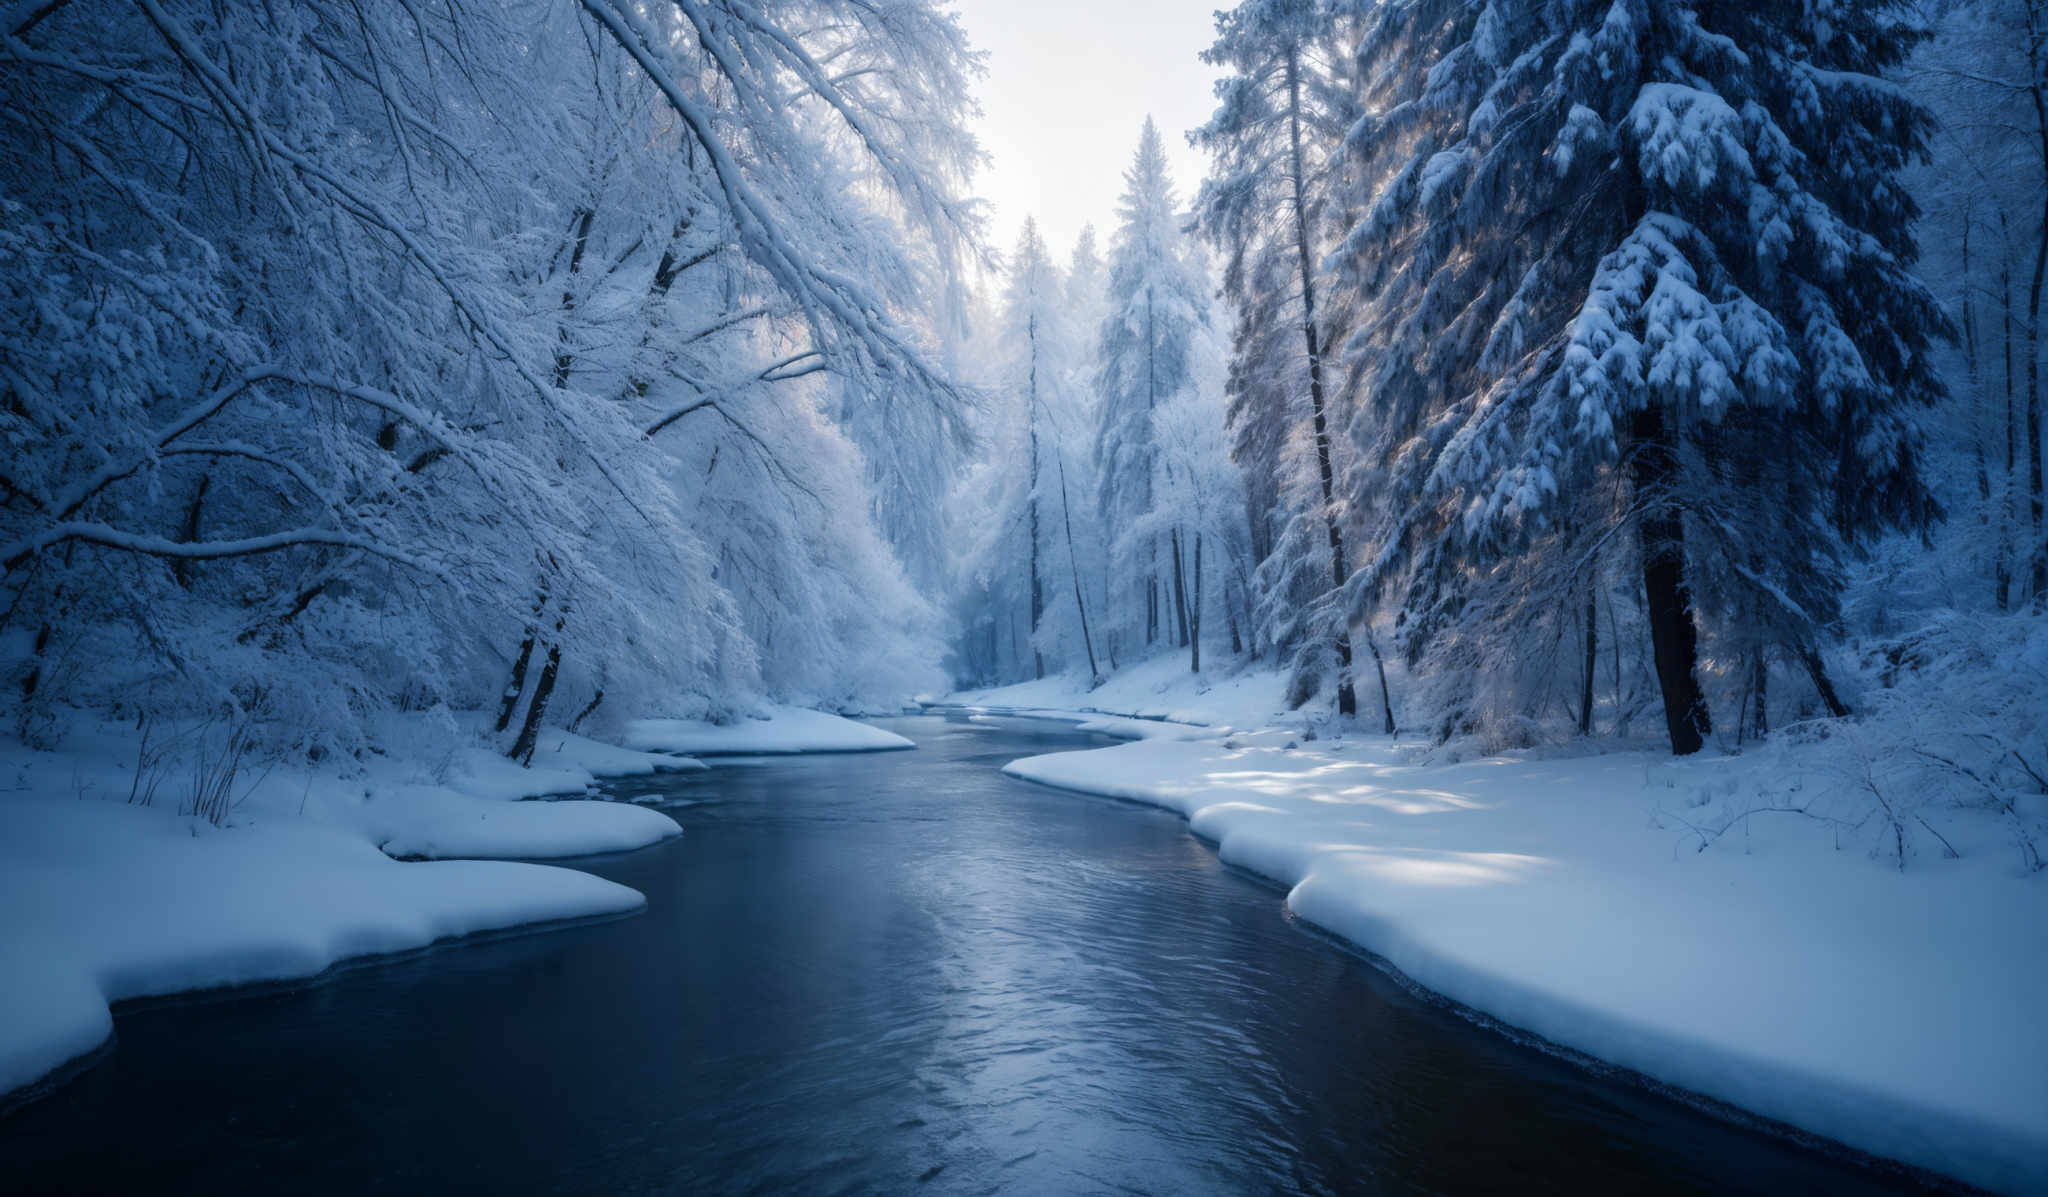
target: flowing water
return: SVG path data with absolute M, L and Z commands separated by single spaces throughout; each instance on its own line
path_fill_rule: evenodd
M 1509 1040 L 1421 997 L 1286 915 L 1279 892 L 1226 867 L 1170 813 L 1031 786 L 998 773 L 1014 757 L 1106 742 L 1043 722 L 930 717 L 884 721 L 920 743 L 919 751 L 743 763 L 614 784 L 615 795 L 668 809 L 687 829 L 680 841 L 578 865 L 646 892 L 647 912 L 612 922 L 455 947 L 340 973 L 313 988 L 135 1010 L 119 1018 L 117 1049 L 70 1085 L 0 1121 L 0 1189 L 29 1191 L 767 1193 L 1052 1193 L 1897 1191 L 1909 1180 L 1712 1117 L 1625 1079 L 1599 1075 Z

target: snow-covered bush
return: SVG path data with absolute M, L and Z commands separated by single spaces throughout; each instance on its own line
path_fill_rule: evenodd
M 1912 633 L 1865 642 L 1860 651 L 1864 683 L 1856 717 L 1794 722 L 1728 762 L 1709 782 L 1689 778 L 1686 802 L 1663 813 L 1705 849 L 1762 814 L 1800 815 L 1827 828 L 1838 848 L 1859 848 L 1902 869 L 1917 859 L 2006 852 L 2020 872 L 2038 872 L 2048 851 L 2048 618 L 2040 614 L 1983 615 L 1945 611 L 1930 614 Z

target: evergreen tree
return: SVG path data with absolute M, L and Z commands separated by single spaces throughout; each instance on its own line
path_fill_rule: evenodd
M 1151 645 L 1167 634 L 1180 646 L 1187 645 L 1185 553 L 1177 527 L 1162 538 L 1127 536 L 1154 507 L 1154 477 L 1159 458 L 1152 425 L 1154 411 L 1191 382 L 1191 346 L 1195 334 L 1210 323 L 1209 284 L 1187 252 L 1158 128 L 1148 117 L 1131 168 L 1125 173 L 1119 225 L 1111 246 L 1107 313 L 1100 330 L 1096 386 L 1099 405 L 1096 451 L 1100 472 L 1097 506 L 1116 545 L 1110 614 L 1106 618 L 1113 656 L 1121 645 Z
M 1653 651 L 1673 751 L 1697 751 L 1711 725 L 1698 673 L 1700 633 L 1764 635 L 1804 667 L 1827 703 L 1839 710 L 1819 650 L 1837 616 L 1844 554 L 1867 535 L 1930 518 L 1914 412 L 1942 395 L 1929 347 L 1947 321 L 1911 271 L 1915 207 L 1898 179 L 1929 131 L 1926 114 L 1884 76 L 1914 44 L 1895 3 L 1656 0 L 1416 0 L 1356 6 L 1367 111 L 1349 140 L 1362 169 L 1361 212 L 1335 257 L 1362 321 L 1348 342 L 1367 401 L 1352 425 L 1362 455 L 1348 489 L 1368 517 L 1374 548 L 1351 587 L 1355 603 L 1400 596 L 1411 655 L 1437 636 L 1492 635 L 1512 647 L 1507 628 L 1460 612 L 1487 564 L 1513 560 L 1523 581 L 1574 575 L 1573 558 L 1612 553 L 1617 528 L 1632 529 Z
M 1336 395 L 1324 361 L 1338 324 L 1319 294 L 1331 195 L 1341 171 L 1335 151 L 1353 115 L 1330 10 L 1316 0 L 1248 0 L 1217 17 L 1217 40 L 1203 58 L 1232 72 L 1218 84 L 1219 110 L 1193 139 L 1215 155 L 1215 167 L 1197 199 L 1202 232 L 1226 252 L 1224 285 L 1239 314 L 1230 386 L 1236 448 L 1253 481 L 1257 501 L 1249 516 L 1262 544 L 1263 575 L 1273 592 L 1267 635 L 1296 643 L 1294 696 L 1305 699 L 1327 658 L 1334 665 L 1338 710 L 1346 716 L 1356 712 L 1348 621 L 1338 596 L 1351 570 L 1336 500 L 1332 434 Z M 1282 482 L 1291 464 L 1286 450 L 1305 422 L 1311 474 L 1304 503 L 1289 504 Z M 1391 703 L 1383 703 L 1386 732 L 1394 732 Z M 1307 520 L 1314 528 L 1288 527 L 1295 520 Z

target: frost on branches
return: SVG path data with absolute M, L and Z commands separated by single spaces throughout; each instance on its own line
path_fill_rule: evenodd
M 839 704 L 896 699 L 931 681 L 937 614 L 906 585 L 893 545 L 873 524 L 868 486 L 896 463 L 856 447 L 856 419 L 919 429 L 935 455 L 958 436 L 957 393 L 932 358 L 927 285 L 951 272 L 978 231 L 975 211 L 956 197 L 978 153 L 961 126 L 971 59 L 955 22 L 926 3 L 616 3 L 215 5 L 151 0 L 116 12 L 63 4 L 18 9 L 0 44 L 9 118 L 0 127 L 0 259 L 12 284 L 0 304 L 4 664 L 21 732 L 46 737 L 66 704 L 170 715 L 255 714 L 305 749 L 355 749 L 369 715 L 391 707 L 487 709 L 509 752 L 530 758 L 538 729 L 653 710 L 714 714 L 763 695 Z
M 1919 413 L 1944 397 L 1931 343 L 1951 326 L 1929 290 L 1913 275 L 1915 206 L 1900 173 L 1924 149 L 1930 121 L 1918 103 L 1884 79 L 1915 44 L 1897 3 L 1419 1 L 1355 7 L 1366 110 L 1347 140 L 1361 167 L 1355 217 L 1332 260 L 1358 323 L 1345 348 L 1361 372 L 1348 496 L 1362 514 L 1366 552 L 1348 591 L 1358 613 L 1397 610 L 1403 651 L 1475 695 L 1489 660 L 1540 655 L 1548 628 L 1577 629 L 1590 694 L 1601 628 L 1622 589 L 1638 593 L 1672 749 L 1695 752 L 1711 728 L 1705 673 L 1743 707 L 1761 711 L 1775 666 L 1842 711 L 1821 648 L 1838 629 L 1847 555 L 1887 530 L 1922 527 L 1935 512 L 1923 475 Z M 1448 704 L 1450 725 L 1477 718 L 1473 707 Z

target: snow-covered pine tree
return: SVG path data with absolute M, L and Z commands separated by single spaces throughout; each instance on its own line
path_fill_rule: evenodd
M 1085 446 L 1089 415 L 1078 385 L 1076 305 L 1086 309 L 1088 296 L 1076 293 L 1054 263 L 1033 219 L 1027 219 L 1008 262 L 1000 307 L 992 320 L 994 373 L 987 381 L 981 458 L 956 490 L 952 504 L 966 592 L 958 657 L 967 678 L 1006 681 L 1086 666 L 1090 679 L 1102 675 L 1095 625 L 1101 608 L 1102 537 L 1087 511 L 1076 518 L 1070 506 L 1091 503 L 1093 471 Z
M 1113 565 L 1110 608 L 1104 619 L 1112 656 L 1127 648 L 1135 652 L 1169 634 L 1176 645 L 1186 646 L 1185 553 L 1177 529 L 1162 539 L 1125 536 L 1154 507 L 1153 482 L 1157 454 L 1152 425 L 1153 411 L 1189 382 L 1191 341 L 1197 330 L 1209 324 L 1212 304 L 1208 282 L 1190 261 L 1157 124 L 1147 118 L 1131 168 L 1125 174 L 1117 228 L 1109 255 L 1108 311 L 1100 330 L 1095 388 L 1099 405 L 1096 441 L 1099 511 L 1118 548 Z
M 1190 342 L 1188 383 L 1160 402 L 1152 414 L 1151 433 L 1155 456 L 1151 508 L 1123 535 L 1127 541 L 1162 540 L 1179 545 L 1179 589 L 1185 596 L 1190 672 L 1201 672 L 1204 638 L 1216 635 L 1205 616 L 1213 609 L 1223 613 L 1235 650 L 1241 649 L 1241 626 L 1247 619 L 1253 565 L 1245 516 L 1243 472 L 1231 456 L 1225 397 L 1226 354 L 1217 330 L 1205 325 L 1196 328 Z
M 1837 708 L 1819 654 L 1837 614 L 1843 552 L 1876 530 L 1921 524 L 1933 514 L 1921 474 L 1916 412 L 1942 397 L 1928 345 L 1947 325 L 1931 295 L 1912 275 L 1914 205 L 1898 179 L 1927 136 L 1928 117 L 1885 76 L 1914 44 L 1897 3 L 1832 0 L 1411 0 L 1356 6 L 1367 111 L 1350 138 L 1366 190 L 1360 215 L 1335 257 L 1363 321 L 1349 341 L 1367 402 L 1352 426 L 1362 454 L 1348 489 L 1368 515 L 1372 548 L 1351 588 L 1361 610 L 1392 593 L 1404 604 L 1412 654 L 1431 636 L 1485 634 L 1484 621 L 1430 618 L 1454 609 L 1475 568 L 1525 555 L 1564 519 L 1599 521 L 1547 542 L 1568 553 L 1610 554 L 1623 527 L 1633 530 L 1653 650 L 1673 751 L 1697 751 L 1711 725 L 1697 670 L 1700 632 L 1768 635 Z
M 1349 620 L 1339 596 L 1351 569 L 1336 494 L 1333 436 L 1337 390 L 1324 359 L 1342 324 L 1343 311 L 1321 302 L 1322 261 L 1328 245 L 1331 198 L 1342 172 L 1337 149 L 1356 114 L 1335 14 L 1321 0 L 1249 0 L 1217 16 L 1217 38 L 1203 59 L 1231 72 L 1217 84 L 1218 110 L 1193 139 L 1215 158 L 1195 205 L 1201 231 L 1225 253 L 1224 287 L 1238 312 L 1229 386 L 1235 446 L 1248 475 L 1252 525 L 1265 579 L 1276 593 L 1261 606 L 1274 615 L 1263 632 L 1295 649 L 1293 695 L 1306 700 L 1312 679 L 1334 671 L 1338 711 L 1356 713 Z M 1290 489 L 1282 483 L 1295 463 L 1288 449 L 1305 434 L 1313 479 Z M 1383 701 L 1385 730 L 1394 732 L 1391 704 Z M 1296 520 L 1308 521 L 1310 528 L 1288 528 Z
M 1065 370 L 1060 349 L 1066 338 L 1062 326 L 1063 282 L 1034 221 L 1027 217 L 1009 266 L 1009 281 L 1003 308 L 1003 334 L 1012 376 L 1010 383 L 1022 413 L 1025 482 L 1023 528 L 1026 546 L 1023 562 L 1029 589 L 1029 633 L 1033 641 L 1033 676 L 1041 679 L 1045 675 L 1044 655 L 1036 643 L 1045 612 L 1047 528 L 1040 496 L 1047 475 L 1043 442 L 1050 440 L 1049 399 Z

